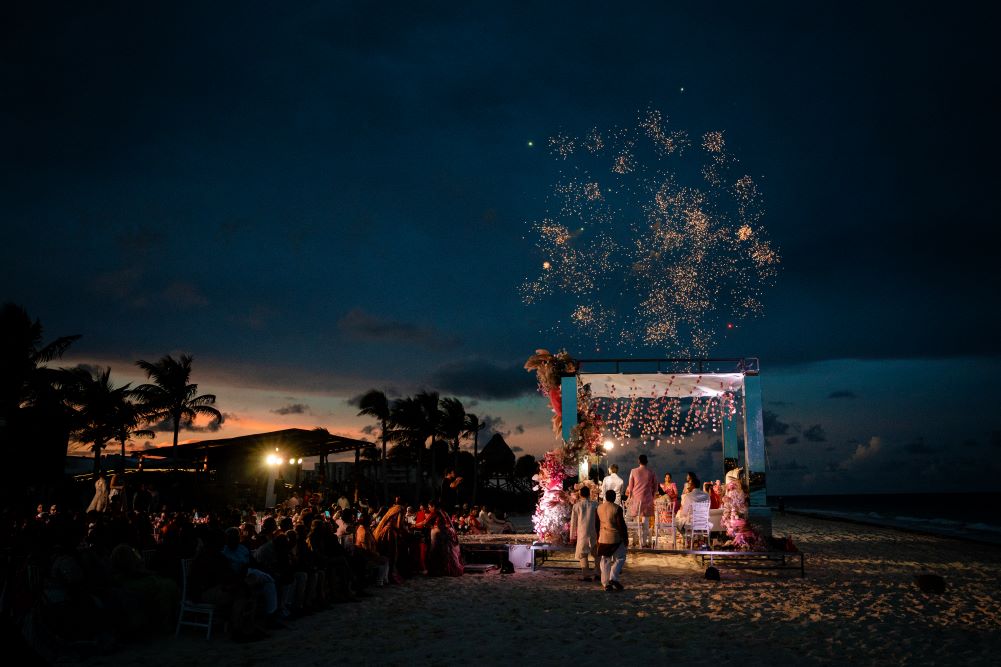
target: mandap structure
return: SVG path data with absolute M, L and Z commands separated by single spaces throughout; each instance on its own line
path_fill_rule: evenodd
M 650 447 L 677 445 L 697 433 L 713 430 L 722 440 L 724 474 L 737 468 L 749 492 L 747 521 L 759 535 L 771 535 L 771 514 L 766 501 L 766 457 L 758 358 L 695 359 L 573 359 L 564 350 L 554 355 L 539 349 L 525 364 L 526 369 L 537 371 L 540 392 L 547 396 L 553 408 L 553 430 L 563 446 L 545 455 L 537 477 L 538 488 L 544 492 L 534 517 L 537 534 L 546 541 L 559 541 L 566 497 L 562 496 L 562 483 L 568 471 L 576 467 L 579 481 L 588 477 L 589 467 L 600 462 L 603 444 L 609 441 Z

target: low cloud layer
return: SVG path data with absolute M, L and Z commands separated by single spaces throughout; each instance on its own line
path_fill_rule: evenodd
M 479 358 L 449 363 L 439 368 L 432 376 L 431 383 L 441 391 L 465 397 L 487 400 L 499 400 L 515 398 L 534 393 L 536 389 L 536 384 L 533 376 L 526 372 L 520 362 L 502 366 Z
M 271 410 L 272 413 L 281 415 L 310 414 L 310 406 L 302 403 L 293 403 Z

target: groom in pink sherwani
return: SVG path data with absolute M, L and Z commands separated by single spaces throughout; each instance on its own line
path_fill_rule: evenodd
M 640 524 L 640 546 L 645 546 L 648 542 L 649 517 L 654 516 L 654 501 L 657 483 L 654 473 L 646 467 L 647 459 L 646 454 L 640 454 L 639 459 L 639 467 L 631 469 L 628 485 L 626 492 L 629 514 L 631 519 L 643 518 Z

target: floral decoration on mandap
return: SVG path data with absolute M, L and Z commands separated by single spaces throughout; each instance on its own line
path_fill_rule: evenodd
M 538 538 L 544 542 L 564 543 L 568 540 L 570 509 L 579 484 L 572 497 L 564 491 L 563 484 L 570 471 L 583 457 L 597 453 L 602 437 L 603 422 L 596 410 L 588 386 L 577 383 L 577 423 L 571 432 L 569 440 L 562 440 L 562 377 L 577 374 L 580 364 L 564 349 L 555 354 L 540 348 L 524 363 L 525 370 L 537 372 L 539 392 L 549 399 L 553 414 L 553 429 L 561 444 L 557 449 L 547 452 L 535 477 L 536 489 L 542 492 L 533 517 L 533 524 Z

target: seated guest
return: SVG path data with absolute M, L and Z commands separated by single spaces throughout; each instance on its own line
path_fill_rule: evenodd
M 278 615 L 283 618 L 290 616 L 295 608 L 297 588 L 305 589 L 306 581 L 306 573 L 296 573 L 292 565 L 292 558 L 288 539 L 285 534 L 262 530 L 262 535 L 266 534 L 270 536 L 269 540 L 253 551 L 253 558 L 260 568 L 274 579 L 279 592 L 279 606 Z M 274 519 L 265 519 L 265 525 L 269 521 Z
M 236 574 L 244 578 L 244 580 L 258 596 L 264 612 L 273 625 L 276 621 L 275 615 L 278 610 L 278 593 L 276 584 L 273 578 L 265 572 L 252 566 L 252 556 L 248 548 L 240 542 L 241 533 L 239 529 L 232 527 L 225 530 L 225 544 L 222 550 L 222 554 L 229 562 L 231 567 Z
M 487 520 L 484 526 L 489 534 L 513 534 L 514 532 L 513 524 L 504 518 L 500 518 L 493 512 L 488 512 L 487 516 Z
M 134 548 L 126 544 L 120 544 L 111 551 L 110 562 L 116 583 L 123 589 L 131 594 L 128 598 L 136 603 L 134 607 L 126 606 L 128 621 L 131 627 L 154 632 L 162 632 L 171 628 L 176 617 L 176 602 L 180 594 L 174 580 L 153 574 L 145 568 L 142 557 Z
M 190 600 L 215 605 L 220 608 L 227 619 L 230 633 L 234 640 L 243 641 L 263 638 L 263 634 L 255 628 L 256 597 L 246 584 L 242 576 L 233 568 L 230 560 L 223 555 L 221 549 L 223 542 L 222 536 L 215 530 L 206 533 L 204 544 L 192 562 L 188 571 L 187 592 Z
M 721 499 L 710 482 L 705 482 L 702 487 L 704 492 L 710 497 L 710 509 L 719 509 L 721 506 Z
M 479 521 L 477 508 L 475 507 L 470 510 L 468 515 L 466 518 L 466 528 L 468 533 L 473 534 L 480 534 L 486 532 L 484 527 Z
M 704 502 L 709 500 L 709 496 L 706 492 L 702 490 L 697 476 L 694 472 L 687 473 L 686 487 L 691 489 L 682 495 L 681 506 L 677 516 L 677 523 L 679 530 L 683 530 L 691 524 L 693 504 L 697 502 Z

